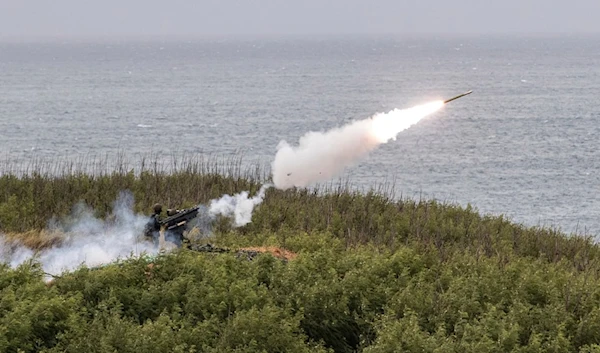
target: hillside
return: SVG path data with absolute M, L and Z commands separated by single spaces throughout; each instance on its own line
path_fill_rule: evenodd
M 474 209 L 428 200 L 395 200 L 384 192 L 356 193 L 342 186 L 317 190 L 297 189 L 282 191 L 268 188 L 264 201 L 254 210 L 251 223 L 235 229 L 227 217 L 216 218 L 206 238 L 196 240 L 234 249 L 243 247 L 276 246 L 297 254 L 287 262 L 265 253 L 250 259 L 231 253 L 201 253 L 184 249 L 154 256 L 136 256 L 99 268 L 85 267 L 56 276 L 50 283 L 40 263 L 28 261 L 13 269 L 8 264 L 0 266 L 0 351 L 91 352 L 328 352 L 543 352 L 600 352 L 600 312 L 599 249 L 590 238 L 564 235 L 556 230 L 524 227 L 503 218 L 481 215 Z M 118 194 L 127 189 L 133 197 L 132 211 L 145 214 L 156 201 L 175 207 L 187 207 L 246 190 L 254 195 L 262 183 L 260 173 L 227 172 L 210 166 L 190 164 L 172 172 L 118 170 L 96 174 L 79 173 L 8 175 L 0 176 L 0 219 L 5 253 L 21 242 L 36 250 L 47 250 L 60 245 L 62 235 L 50 232 L 47 224 L 70 217 L 74 205 L 81 201 L 93 209 L 96 217 L 110 221 Z

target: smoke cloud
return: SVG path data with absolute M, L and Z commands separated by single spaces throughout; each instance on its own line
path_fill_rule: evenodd
M 33 251 L 29 249 L 22 246 L 14 245 L 10 243 L 5 240 L 3 235 L 0 232 L 0 263 L 7 263 L 12 269 L 18 266 L 34 256 Z
M 398 133 L 410 127 L 428 115 L 440 109 L 444 105 L 441 100 L 407 109 L 395 109 L 387 113 L 380 113 L 368 119 L 353 122 L 347 125 L 324 132 L 309 132 L 300 138 L 298 147 L 294 147 L 282 140 L 277 147 L 277 153 L 272 163 L 273 181 L 276 188 L 284 190 L 293 187 L 304 187 L 312 183 L 329 180 L 337 175 L 345 168 L 355 163 L 366 156 L 379 145 L 395 138 Z
M 213 217 L 220 215 L 234 218 L 234 226 L 237 227 L 243 226 L 251 222 L 252 213 L 255 207 L 263 202 L 266 190 L 273 186 L 270 184 L 266 184 L 261 187 L 256 196 L 250 198 L 248 192 L 246 191 L 233 195 L 225 195 L 219 199 L 210 202 L 209 210 L 209 214 Z
M 154 255 L 160 251 L 151 242 L 144 239 L 143 230 L 150 217 L 133 213 L 133 196 L 125 192 L 120 194 L 113 207 L 113 212 L 105 221 L 94 217 L 93 210 L 83 204 L 77 204 L 69 217 L 59 221 L 50 221 L 49 230 L 64 234 L 63 241 L 58 245 L 35 252 L 21 245 L 6 241 L 0 233 L 0 263 L 5 263 L 14 268 L 29 260 L 34 260 L 40 263 L 44 271 L 50 275 L 58 275 L 66 271 L 71 271 L 83 265 L 94 267 L 110 263 L 122 258 L 145 254 Z M 203 236 L 210 235 L 212 223 L 218 215 L 233 217 L 234 226 L 239 227 L 250 223 L 253 211 L 263 200 L 267 189 L 273 185 L 268 184 L 262 186 L 255 197 L 250 197 L 247 191 L 231 196 L 227 195 L 211 201 L 208 207 L 200 205 L 198 215 L 192 224 L 199 229 Z
M 113 212 L 108 221 L 95 218 L 91 209 L 83 204 L 79 204 L 75 206 L 71 215 L 64 220 L 51 222 L 50 230 L 66 234 L 60 245 L 42 250 L 36 253 L 22 246 L 9 246 L 5 241 L 1 240 L 3 250 L 0 254 L 0 261 L 9 263 L 12 268 L 28 260 L 33 259 L 39 262 L 46 273 L 53 275 L 57 275 L 65 271 L 70 271 L 84 264 L 90 267 L 98 266 L 112 262 L 118 259 L 145 253 L 154 254 L 158 251 L 151 243 L 142 241 L 143 228 L 148 220 L 147 216 L 133 214 L 133 196 L 129 193 L 121 193 L 114 205 Z

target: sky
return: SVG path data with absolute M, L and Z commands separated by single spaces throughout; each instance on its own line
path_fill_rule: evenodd
M 35 38 L 44 37 L 57 38 L 116 37 L 193 37 L 319 35 L 389 34 L 477 34 L 531 33 L 535 34 L 574 33 L 600 33 L 600 0 L 428 0 L 210 0 L 0 0 L 0 38 Z

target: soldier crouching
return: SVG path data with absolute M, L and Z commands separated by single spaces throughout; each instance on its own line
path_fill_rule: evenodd
M 153 207 L 153 214 L 151 215 L 149 220 L 145 227 L 144 231 L 144 235 L 147 239 L 152 241 L 156 248 L 159 246 L 160 236 L 160 215 L 162 212 L 162 206 L 159 204 L 155 204 Z

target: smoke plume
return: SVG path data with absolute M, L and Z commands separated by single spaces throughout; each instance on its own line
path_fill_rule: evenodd
M 133 214 L 133 196 L 129 193 L 121 193 L 114 205 L 113 214 L 109 217 L 110 221 L 95 218 L 91 209 L 83 204 L 76 205 L 71 215 L 62 221 L 55 221 L 49 226 L 50 230 L 65 234 L 63 241 L 58 245 L 35 252 L 22 246 L 15 245 L 9 246 L 6 241 L 0 239 L 1 247 L 0 262 L 8 262 L 12 268 L 30 259 L 38 260 L 46 274 L 57 275 L 65 271 L 70 271 L 84 264 L 90 267 L 98 266 L 112 262 L 118 259 L 144 253 L 153 254 L 158 251 L 149 242 L 145 242 L 140 239 L 144 226 L 148 220 L 147 216 Z
M 293 187 L 303 187 L 315 182 L 326 181 L 337 175 L 345 168 L 353 164 L 364 157 L 382 143 L 386 143 L 391 139 L 395 139 L 398 133 L 410 127 L 428 115 L 440 109 L 443 105 L 443 101 L 437 101 L 403 110 L 395 109 L 387 113 L 379 113 L 371 118 L 351 123 L 347 125 L 324 132 L 310 132 L 301 137 L 297 147 L 290 146 L 286 141 L 281 141 L 277 147 L 277 152 L 272 165 L 274 187 L 280 189 L 287 189 Z
M 33 257 L 34 254 L 32 250 L 18 245 L 15 246 L 9 242 L 5 240 L 4 236 L 0 232 L 0 263 L 7 263 L 11 268 L 15 268 L 29 259 Z
M 156 254 L 159 250 L 152 243 L 143 237 L 143 230 L 149 219 L 147 215 L 138 215 L 133 212 L 133 196 L 129 193 L 122 193 L 114 204 L 113 212 L 105 221 L 94 217 L 93 210 L 83 204 L 77 204 L 69 217 L 59 221 L 52 221 L 48 228 L 51 231 L 64 234 L 63 241 L 58 245 L 36 252 L 24 246 L 6 241 L 0 233 L 0 263 L 5 263 L 14 268 L 27 261 L 32 259 L 40 263 L 44 271 L 50 275 L 58 275 L 66 271 L 71 271 L 83 265 L 94 267 L 110 263 L 122 258 L 144 254 Z M 191 222 L 205 236 L 210 234 L 212 223 L 218 215 L 233 217 L 234 227 L 247 225 L 251 220 L 253 209 L 263 201 L 267 189 L 273 185 L 262 185 L 256 196 L 250 197 L 247 191 L 231 196 L 227 195 L 211 201 L 208 207 L 200 205 L 198 216 Z
M 209 214 L 214 217 L 221 215 L 234 218 L 234 226 L 237 227 L 243 226 L 251 222 L 252 213 L 255 207 L 260 204 L 263 200 L 267 189 L 273 185 L 266 184 L 261 187 L 256 196 L 250 198 L 248 192 L 246 191 L 233 195 L 225 195 L 219 199 L 210 202 L 209 210 Z

